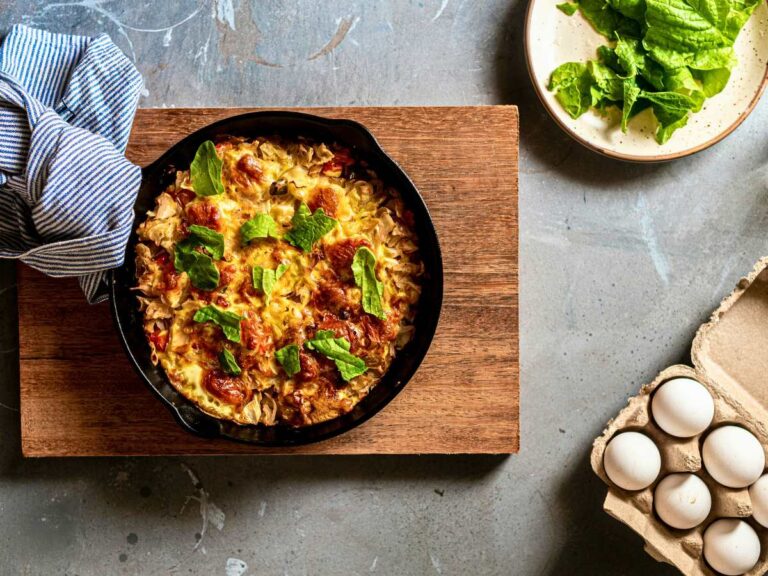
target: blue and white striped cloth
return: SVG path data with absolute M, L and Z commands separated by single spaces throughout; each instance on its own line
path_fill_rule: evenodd
M 128 162 L 124 154 L 142 85 L 142 78 L 128 58 L 104 34 L 94 38 L 49 33 L 19 25 L 12 28 L 0 46 L 0 258 L 16 258 L 53 277 L 79 276 L 82 289 L 91 303 L 103 299 L 98 290 L 107 270 L 123 264 L 125 246 L 133 224 L 133 206 L 141 179 L 141 168 Z

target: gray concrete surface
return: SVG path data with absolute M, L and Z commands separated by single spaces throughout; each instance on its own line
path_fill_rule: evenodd
M 598 157 L 568 139 L 545 114 L 533 95 L 524 67 L 521 38 L 525 4 L 522 0 L 350 1 L 227 1 L 129 2 L 86 0 L 53 3 L 0 0 L 0 34 L 19 21 L 62 32 L 107 33 L 137 62 L 148 87 L 141 106 L 468 104 L 514 103 L 520 106 L 522 128 L 520 205 L 521 263 L 522 450 L 508 459 L 465 457 L 287 458 L 175 458 L 23 461 L 19 456 L 18 369 L 13 265 L 0 266 L 0 574 L 208 574 L 249 575 L 377 574 L 398 575 L 641 575 L 674 573 L 644 555 L 639 538 L 600 511 L 604 488 L 588 469 L 590 441 L 636 389 L 668 364 L 685 361 L 696 328 L 754 261 L 768 252 L 768 102 L 764 101 L 732 138 L 692 158 L 660 166 L 632 166 Z

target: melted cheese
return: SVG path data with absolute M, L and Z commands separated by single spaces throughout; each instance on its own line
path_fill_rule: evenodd
M 195 198 L 187 171 L 178 172 L 175 184 L 158 197 L 157 205 L 138 229 L 137 274 L 146 331 L 155 361 L 163 367 L 175 387 L 208 414 L 242 423 L 307 425 L 328 420 L 351 410 L 376 384 L 388 368 L 397 349 L 410 340 L 423 267 L 418 255 L 417 238 L 408 225 L 410 217 L 396 191 L 388 188 L 369 170 L 349 158 L 348 151 L 306 142 L 286 142 L 276 139 L 248 141 L 234 138 L 216 146 L 223 163 L 224 194 Z M 290 379 L 275 358 L 275 350 L 292 343 L 300 346 L 325 324 L 352 343 L 354 353 L 365 359 L 369 371 L 347 383 L 340 381 L 333 365 L 315 353 L 307 353 L 302 373 Z M 208 293 L 193 288 L 185 272 L 176 273 L 172 265 L 175 245 L 184 238 L 189 224 L 205 225 L 218 230 L 224 237 L 224 258 L 216 264 L 223 278 L 217 289 Z M 268 213 L 277 223 L 281 238 L 290 229 L 294 212 L 301 203 L 324 208 L 339 224 L 316 243 L 309 254 L 277 239 L 258 239 L 242 246 L 239 227 L 259 213 Z M 383 285 L 384 322 L 368 316 L 360 309 L 361 291 L 355 284 L 348 264 L 338 247 L 368 245 L 377 258 L 377 276 Z M 193 322 L 194 312 L 209 303 L 244 317 L 241 344 L 227 342 L 218 326 Z M 252 286 L 251 272 L 255 265 L 274 270 L 280 263 L 289 267 L 277 281 L 269 300 Z M 225 347 L 234 354 L 243 372 L 234 378 L 221 373 L 217 354 Z

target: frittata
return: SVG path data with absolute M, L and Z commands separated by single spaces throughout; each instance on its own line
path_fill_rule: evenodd
M 156 198 L 156 205 L 139 227 L 136 253 L 138 298 L 153 362 L 159 363 L 176 389 L 209 415 L 243 424 L 303 426 L 324 422 L 349 412 L 381 380 L 399 349 L 411 339 L 424 268 L 419 252 L 413 213 L 407 209 L 397 191 L 385 185 L 365 163 L 343 147 L 300 139 L 228 137 L 201 145 L 189 169 L 177 171 L 175 182 Z

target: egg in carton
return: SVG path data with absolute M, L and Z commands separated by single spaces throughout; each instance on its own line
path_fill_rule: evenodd
M 708 321 L 698 329 L 691 351 L 693 366 L 677 365 L 667 368 L 629 400 L 627 406 L 609 423 L 601 436 L 595 440 L 591 456 L 592 469 L 609 487 L 603 507 L 607 513 L 629 526 L 644 539 L 646 551 L 657 560 L 671 564 L 688 576 L 711 576 L 731 573 L 752 576 L 768 573 L 768 530 L 756 518 L 767 524 L 768 476 L 763 477 L 757 485 L 751 477 L 753 498 L 744 482 L 725 481 L 741 487 L 729 487 L 723 484 L 724 478 L 739 473 L 739 455 L 744 456 L 741 463 L 749 468 L 744 474 L 763 474 L 768 450 L 768 257 L 757 263 L 753 270 L 720 305 Z M 711 396 L 714 410 L 709 413 L 710 423 L 689 438 L 668 434 L 669 424 L 660 420 L 661 410 L 653 400 L 663 384 L 679 378 L 692 379 L 704 386 Z M 639 450 L 650 449 L 651 455 L 640 463 L 650 469 L 648 486 L 635 490 L 625 490 L 611 480 L 605 465 L 606 449 L 612 439 L 625 432 L 638 432 L 651 439 L 658 449 L 659 460 L 654 471 L 652 443 L 641 444 Z M 673 528 L 661 519 L 659 512 L 662 499 L 654 502 L 657 487 L 666 477 L 678 473 L 694 475 L 709 489 L 711 504 L 709 511 L 692 496 L 685 503 L 690 513 L 691 505 L 707 516 L 693 527 L 684 529 Z M 747 446 L 745 454 L 738 454 L 738 442 L 729 437 L 719 439 L 721 458 L 702 456 L 704 443 L 713 431 L 735 426 L 752 434 L 754 446 Z M 754 557 L 741 567 L 721 563 L 716 554 L 723 541 L 726 555 L 753 546 Z M 742 519 L 748 526 L 732 521 L 714 526 L 707 540 L 708 554 L 704 554 L 704 533 L 718 519 Z M 695 411 L 695 398 L 685 403 L 686 395 L 677 395 L 681 411 Z M 688 478 L 695 489 L 701 482 L 680 475 L 677 480 Z M 719 436 L 728 436 L 734 429 L 730 428 Z M 726 537 L 715 535 L 724 531 L 731 535 Z M 707 444 L 716 445 L 714 437 Z M 765 497 L 760 499 L 759 488 Z

